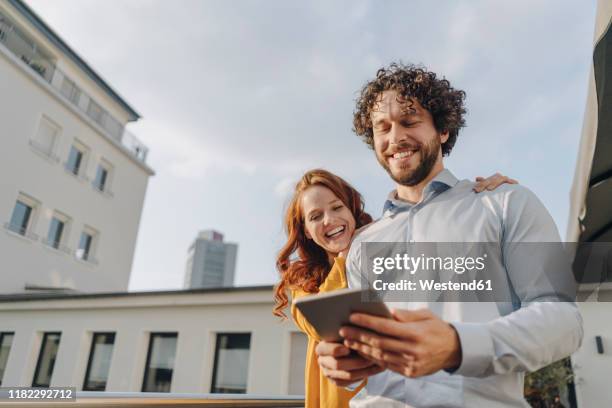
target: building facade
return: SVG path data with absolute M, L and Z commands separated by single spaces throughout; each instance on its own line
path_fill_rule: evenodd
M 75 386 L 79 390 L 135 392 L 146 391 L 188 393 L 241 393 L 275 395 L 304 395 L 304 366 L 307 338 L 289 321 L 282 322 L 272 315 L 272 286 L 261 287 L 130 293 L 34 295 L 8 295 L 0 298 L 0 386 Z
M 144 198 L 149 177 L 155 173 L 146 163 L 147 148 L 125 129 L 126 124 L 139 118 L 138 113 L 131 107 L 84 61 L 20 0 L 2 0 L 0 5 L 0 117 L 2 140 L 0 155 L 0 275 L 2 279 L 0 293 L 13 293 L 34 290 L 122 291 L 127 289 Z
M 227 243 L 223 241 L 223 235 L 217 231 L 211 230 L 206 230 L 200 232 L 197 238 L 189 248 L 185 274 L 184 288 L 206 288 L 229 287 L 234 285 L 234 279 L 238 245 L 233 243 Z
M 585 114 L 570 198 L 570 210 L 566 240 L 571 243 L 578 243 L 578 254 L 581 248 L 592 256 L 589 263 L 582 261 L 578 264 L 591 265 L 587 273 L 580 271 L 577 275 L 580 291 L 578 304 L 584 320 L 584 337 L 582 347 L 571 357 L 575 374 L 576 396 L 578 407 L 612 407 L 612 392 L 609 381 L 612 371 L 612 137 L 612 0 L 598 0 L 593 43 L 593 56 L 589 79 Z

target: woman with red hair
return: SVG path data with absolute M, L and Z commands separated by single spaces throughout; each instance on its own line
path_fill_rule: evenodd
M 276 266 L 282 278 L 275 288 L 274 298 L 276 303 L 273 313 L 282 318 L 286 318 L 283 310 L 289 303 L 287 291 L 290 291 L 292 301 L 303 296 L 331 291 L 347 287 L 344 259 L 341 255 L 347 251 L 356 230 L 372 222 L 372 217 L 365 212 L 363 198 L 351 185 L 341 178 L 325 170 L 315 169 L 305 173 L 297 184 L 285 216 L 285 224 L 287 235 L 287 241 L 278 254 Z M 306 407 L 348 407 L 351 397 L 360 390 L 366 381 L 354 391 L 349 391 L 330 382 L 320 371 L 315 350 L 320 338 L 316 331 L 292 304 L 291 313 L 295 323 L 308 337 L 308 343 L 305 374 L 306 388 Z M 504 183 L 517 183 L 511 179 L 497 174 L 487 179 L 477 178 L 478 183 L 474 189 L 478 192 L 485 188 L 493 189 Z

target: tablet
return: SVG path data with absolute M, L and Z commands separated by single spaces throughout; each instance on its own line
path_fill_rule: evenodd
M 337 333 L 343 325 L 349 324 L 349 317 L 351 313 L 358 312 L 384 317 L 392 318 L 391 313 L 382 301 L 363 301 L 362 298 L 369 299 L 377 299 L 377 292 L 370 289 L 338 289 L 340 290 L 298 298 L 294 303 L 297 308 L 311 325 L 315 328 L 320 337 L 326 341 L 335 342 L 343 340 Z

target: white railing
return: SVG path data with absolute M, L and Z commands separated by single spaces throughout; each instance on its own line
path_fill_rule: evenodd
M 147 146 L 140 142 L 139 139 L 130 132 L 124 128 L 122 139 L 122 144 L 138 159 L 143 162 L 146 162 L 147 155 L 149 150 Z
M 304 396 L 275 396 L 240 394 L 190 394 L 168 393 L 152 393 L 96 392 L 83 392 L 76 392 L 76 400 L 34 401 L 22 401 L 15 403 L 3 398 L 0 402 L 0 406 L 17 406 L 77 408 L 86 407 L 106 408 L 127 407 L 133 408 L 168 407 L 196 407 L 201 406 L 205 408 L 214 407 L 248 408 L 253 407 L 267 408 L 278 407 L 293 408 L 304 407 Z

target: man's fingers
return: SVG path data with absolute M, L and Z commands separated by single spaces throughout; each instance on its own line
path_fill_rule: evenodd
M 350 371 L 367 368 L 375 363 L 369 360 L 362 357 L 356 357 L 358 356 L 341 358 L 337 359 L 333 357 L 329 356 L 318 356 L 318 362 L 321 367 L 331 370 L 335 370 Z
M 337 370 L 333 370 L 325 368 L 322 368 L 323 374 L 328 378 L 334 382 L 338 384 L 339 381 L 344 381 L 348 384 L 379 373 L 385 370 L 385 368 L 374 364 L 369 367 L 357 370 L 351 371 Z
M 360 344 L 369 346 L 378 350 L 386 350 L 400 353 L 405 352 L 409 349 L 411 343 L 406 340 L 398 340 L 394 338 L 382 336 L 376 333 L 369 331 L 360 329 L 355 327 L 345 326 L 340 331 L 341 335 L 345 338 L 344 345 L 354 350 L 359 350 L 354 346 Z M 380 357 L 374 356 L 376 358 Z
M 381 365 L 386 365 L 390 363 L 395 364 L 403 364 L 412 363 L 415 361 L 415 357 L 409 354 L 410 351 L 405 352 L 399 351 L 397 352 L 389 351 L 389 349 L 382 349 L 374 347 L 368 344 L 352 340 L 345 340 L 345 344 L 351 349 L 356 351 L 365 358 L 370 359 Z
M 321 341 L 315 349 L 315 353 L 319 356 L 324 356 L 341 357 L 346 356 L 350 354 L 350 350 L 341 343 L 336 343 Z
M 352 313 L 349 319 L 350 323 L 363 328 L 369 329 L 378 333 L 399 338 L 412 338 L 410 331 L 402 324 L 392 319 L 359 313 Z

